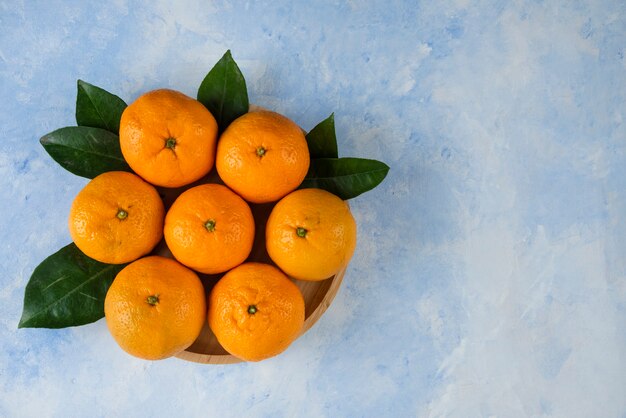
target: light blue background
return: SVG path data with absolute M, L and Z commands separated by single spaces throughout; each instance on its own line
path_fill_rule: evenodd
M 115 1 L 0 1 L 0 214 L 0 416 L 107 417 L 160 416 L 377 417 L 626 417 L 626 4 L 622 1 L 467 1 L 166 1 Z M 17 329 L 25 284 L 37 263 L 70 241 L 66 221 L 71 200 L 87 181 L 63 171 L 43 150 L 38 137 L 61 126 L 74 125 L 75 82 L 78 77 L 116 93 L 128 101 L 157 86 L 173 88 L 194 96 L 203 76 L 227 49 L 231 49 L 247 80 L 251 101 L 286 114 L 307 130 L 335 111 L 341 155 L 381 159 L 392 167 L 382 186 L 350 202 L 359 227 L 359 245 L 337 298 L 322 319 L 282 355 L 254 365 L 204 366 L 173 359 L 153 363 L 132 358 L 116 346 L 102 322 L 65 330 Z

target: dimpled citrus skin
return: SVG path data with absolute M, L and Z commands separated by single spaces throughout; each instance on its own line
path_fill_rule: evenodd
M 147 181 L 158 186 L 171 187 L 179 187 L 190 183 L 206 175 L 212 169 L 214 162 L 218 128 L 214 117 L 201 103 L 179 92 L 166 89 L 161 89 L 148 92 L 137 99 L 124 110 L 120 124 L 120 145 L 123 156 L 133 170 Z
M 315 281 L 326 279 L 332 276 L 348 263 L 353 254 L 356 244 L 356 224 L 346 202 L 329 192 L 319 189 L 303 189 L 290 193 L 275 205 L 268 219 L 266 230 L 266 248 L 271 259 L 287 274 L 297 279 Z M 304 236 L 297 235 L 299 229 Z
M 152 256 L 140 259 L 130 264 L 118 273 L 107 293 L 104 304 L 105 318 L 110 332 L 120 347 L 130 354 L 143 359 L 154 360 L 166 358 L 174 355 L 190 346 L 199 335 L 206 319 L 206 297 L 201 281 L 195 273 L 174 260 L 158 256 Z
M 168 211 L 165 219 L 164 236 L 169 249 L 178 261 L 195 270 L 203 273 L 212 274 L 224 272 L 242 263 L 249 255 L 253 245 L 255 228 L 252 212 L 245 201 L 225 186 L 217 184 L 206 184 L 191 188 L 180 195 Z
M 155 188 L 134 174 L 123 172 L 106 172 L 92 179 L 76 196 L 70 210 L 68 224 L 71 237 L 80 250 L 88 256 L 103 263 L 120 264 L 132 261 L 150 252 L 162 238 L 163 230 L 164 205 Z
M 247 361 L 259 361 L 276 355 L 282 352 L 298 337 L 304 324 L 305 306 L 304 299 L 297 286 L 275 267 L 260 263 L 244 263 L 224 275 L 213 288 L 209 297 L 208 323 L 211 329 L 224 349 L 234 356 Z M 251 307 L 255 307 L 252 314 Z
M 217 149 L 216 166 L 218 173 L 224 182 L 247 201 L 258 203 L 276 201 L 298 187 L 306 176 L 310 162 L 308 147 L 302 130 L 291 120 L 277 113 L 268 111 L 254 111 L 243 115 L 231 123 L 220 138 Z

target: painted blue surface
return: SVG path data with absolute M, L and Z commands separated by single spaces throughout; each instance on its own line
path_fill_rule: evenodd
M 165 416 L 360 417 L 364 416 L 501 417 L 622 417 L 626 415 L 626 33 L 626 3 L 619 1 L 345 1 L 287 2 L 172 1 L 137 2 L 119 0 L 108 2 L 0 1 L 0 138 L 0 209 L 0 416 Z M 257 364 L 202 366 L 173 359 L 150 363 L 129 357 L 116 346 L 102 322 L 65 330 L 17 330 L 25 284 L 38 262 L 70 241 L 66 221 L 71 200 L 87 181 L 63 171 L 44 152 L 37 138 L 57 128 L 74 124 L 75 83 L 78 77 L 116 93 L 128 101 L 157 86 L 177 89 L 193 96 L 205 73 L 230 48 L 248 80 L 251 101 L 286 114 L 307 130 L 334 111 L 342 155 L 383 159 L 393 168 L 381 187 L 351 202 L 359 229 L 359 245 L 337 298 L 320 321 L 282 355 Z

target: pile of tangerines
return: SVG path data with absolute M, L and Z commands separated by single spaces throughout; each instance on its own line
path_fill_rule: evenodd
M 349 262 L 356 245 L 356 225 L 346 203 L 338 197 L 321 189 L 297 189 L 309 169 L 310 157 L 304 133 L 294 122 L 277 113 L 261 110 L 247 113 L 235 120 L 220 135 L 215 118 L 201 103 L 179 92 L 162 89 L 144 94 L 124 110 L 120 124 L 120 146 L 125 160 L 136 174 L 117 171 L 107 172 L 92 179 L 76 197 L 70 210 L 69 227 L 73 242 L 88 256 L 103 263 L 128 264 L 116 277 L 105 296 L 105 314 L 107 325 L 116 342 L 128 353 L 144 359 L 164 359 L 186 349 L 196 340 L 206 321 L 225 350 L 242 360 L 257 361 L 279 354 L 297 338 L 304 324 L 305 306 L 302 294 L 290 278 L 314 281 L 330 278 Z M 278 268 L 268 264 L 245 262 L 252 249 L 255 233 L 255 223 L 249 203 L 276 202 L 266 224 L 265 241 L 267 252 Z M 167 211 L 155 186 L 177 188 L 189 185 L 206 176 L 214 165 L 224 184 L 210 183 L 193 186 L 181 193 Z M 226 273 L 211 290 L 207 298 L 198 273 L 213 274 Z M 174 259 L 150 254 L 163 237 Z

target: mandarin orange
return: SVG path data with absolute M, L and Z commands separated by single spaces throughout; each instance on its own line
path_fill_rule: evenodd
M 306 139 L 301 129 L 292 121 L 286 117 L 274 112 L 261 110 L 247 113 L 232 122 L 221 136 L 217 148 L 216 167 L 219 175 L 228 186 L 249 202 L 260 203 L 276 201 L 298 187 L 306 176 L 310 163 L 310 158 Z
M 257 361 L 274 356 L 284 351 L 298 336 L 303 328 L 305 313 L 304 299 L 297 286 L 275 267 L 259 263 L 245 263 L 229 271 L 213 288 L 209 297 L 208 321 L 211 329 L 224 349 L 234 356 L 247 361 Z
M 225 186 L 217 184 L 204 184 L 190 189 L 181 194 L 173 204 L 166 215 L 164 233 L 168 247 L 176 259 L 183 264 L 199 272 L 211 274 L 224 272 L 242 263 L 249 255 L 253 245 L 255 228 L 252 212 L 245 201 Z
M 266 245 L 269 256 L 285 273 L 297 279 L 314 281 L 326 279 L 335 274 L 350 261 L 356 245 L 356 224 L 347 203 L 332 193 L 319 189 L 302 189 L 291 193 L 276 204 L 268 218 L 266 230 Z
M 123 156 L 132 169 L 147 181 L 155 185 L 166 187 L 179 187 L 200 179 L 210 171 L 214 164 L 218 127 L 214 117 L 200 102 L 174 90 L 160 89 L 146 93 L 137 99 L 124 110 L 120 123 L 120 145 Z
M 174 260 L 158 256 L 150 256 L 138 260 L 130 264 L 118 273 L 106 295 L 104 308 L 107 325 L 112 335 L 121 348 L 130 354 L 143 359 L 156 360 L 172 356 L 190 346 L 198 336 L 206 320 L 206 297 L 201 281 L 195 273 Z
M 80 250 L 88 256 L 103 263 L 120 264 L 132 261 L 150 252 L 162 238 L 163 232 L 164 205 L 155 188 L 134 174 L 114 171 L 101 174 L 90 181 L 76 196 L 71 207 L 68 223 L 71 237 Z

